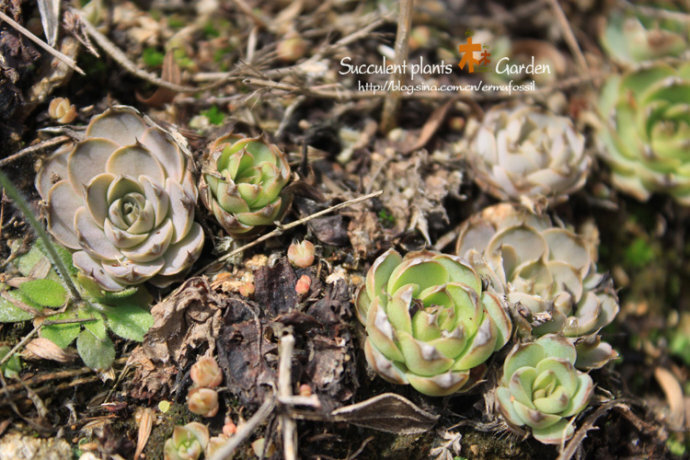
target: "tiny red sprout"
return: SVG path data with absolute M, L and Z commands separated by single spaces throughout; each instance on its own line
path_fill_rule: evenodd
M 302 275 L 298 280 L 295 286 L 295 290 L 298 295 L 304 295 L 308 293 L 311 285 L 311 278 L 307 275 Z

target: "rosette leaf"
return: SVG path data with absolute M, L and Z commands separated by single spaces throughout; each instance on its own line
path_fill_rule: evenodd
M 532 343 L 516 345 L 505 359 L 503 375 L 496 393 L 499 410 L 507 422 L 517 427 L 529 427 L 534 437 L 539 441 L 546 444 L 558 444 L 570 438 L 575 431 L 570 418 L 578 414 L 587 406 L 593 391 L 593 382 L 590 376 L 575 369 L 576 351 L 574 346 L 565 338 L 554 335 L 546 335 Z
M 690 64 L 686 64 L 677 69 L 662 64 L 609 78 L 603 87 L 599 102 L 599 111 L 603 121 L 599 131 L 600 153 L 611 169 L 613 182 L 616 187 L 642 201 L 646 201 L 651 193 L 662 192 L 670 194 L 675 200 L 684 205 L 690 205 Z
M 94 280 L 105 290 L 115 291 L 148 281 L 158 286 L 165 286 L 181 277 L 200 255 L 205 239 L 200 225 L 194 222 L 195 205 L 198 193 L 193 181 L 190 158 L 184 153 L 185 147 L 174 141 L 172 136 L 130 107 L 116 106 L 92 118 L 81 142 L 60 149 L 44 163 L 36 178 L 36 186 L 47 207 L 48 230 L 60 243 L 73 251 L 73 263 L 85 276 Z
M 470 264 L 455 256 L 426 251 L 410 253 L 403 257 L 393 249 L 378 257 L 366 275 L 366 284 L 358 291 L 356 302 L 358 318 L 366 329 L 365 354 L 370 365 L 384 378 L 394 383 L 409 384 L 422 393 L 433 396 L 447 395 L 468 387 L 473 383 L 480 368 L 493 352 L 503 347 L 510 337 L 512 325 L 505 308 L 503 298 L 491 289 L 485 289 L 478 273 Z
M 480 254 L 507 289 L 506 296 L 519 330 L 524 334 L 539 336 L 549 333 L 560 332 L 572 339 L 593 335 L 612 321 L 619 311 L 619 304 L 611 280 L 596 270 L 596 248 L 592 243 L 569 229 L 553 225 L 547 215 L 537 216 L 528 211 L 509 204 L 500 204 L 488 208 L 470 218 L 462 225 L 456 248 L 457 254 L 470 259 L 476 254 Z M 586 347 L 589 357 L 581 361 L 586 368 L 600 367 L 616 356 L 608 344 L 598 342 L 593 346 Z
M 484 190 L 499 199 L 535 203 L 545 202 L 550 203 L 561 201 L 584 185 L 592 159 L 584 153 L 584 137 L 576 132 L 572 123 L 568 118 L 552 114 L 533 106 L 521 104 L 513 107 L 497 106 L 487 111 L 481 123 L 471 123 L 466 130 L 471 139 L 467 155 L 476 182 Z
M 200 186 L 202 202 L 214 215 L 219 223 L 229 235 L 235 238 L 244 238 L 252 236 L 264 227 L 273 223 L 281 218 L 287 208 L 284 189 L 290 179 L 290 168 L 286 156 L 276 145 L 265 142 L 261 137 L 249 138 L 233 134 L 228 134 L 216 140 L 210 147 L 210 153 L 206 158 Z

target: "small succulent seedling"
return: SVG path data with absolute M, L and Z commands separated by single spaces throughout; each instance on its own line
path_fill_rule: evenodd
M 252 236 L 262 228 L 280 219 L 287 207 L 282 193 L 290 177 L 290 169 L 286 155 L 273 144 L 269 144 L 261 138 L 249 138 L 234 134 L 227 134 L 214 142 L 206 159 L 200 185 L 201 201 L 214 215 L 219 223 L 231 237 L 240 238 Z
M 216 415 L 219 408 L 218 393 L 215 389 L 207 388 L 191 388 L 188 393 L 187 400 L 188 409 L 194 413 L 206 417 L 212 417 Z
M 175 426 L 172 437 L 165 441 L 163 452 L 165 460 L 196 460 L 200 458 L 204 452 L 209 442 L 209 435 L 208 428 L 203 424 L 196 422 L 192 422 L 182 426 Z
M 306 268 L 312 265 L 314 261 L 315 251 L 314 244 L 307 240 L 303 240 L 303 241 L 291 243 L 288 248 L 287 255 L 289 262 L 294 266 L 300 268 Z
M 194 365 L 192 365 L 190 372 L 190 377 L 196 387 L 202 387 L 213 388 L 218 387 L 221 383 L 224 376 L 214 357 L 204 356 L 198 359 Z
M 577 370 L 574 366 L 576 355 L 575 347 L 564 338 L 553 335 L 547 335 L 532 343 L 516 345 L 506 358 L 500 385 L 496 390 L 498 406 L 502 415 L 511 424 L 518 427 L 529 427 L 534 438 L 545 444 L 560 444 L 571 437 L 574 432 L 574 427 L 570 418 L 578 414 L 587 406 L 593 391 L 593 382 L 590 376 Z
M 485 289 L 478 273 L 469 264 L 458 257 L 427 251 L 409 253 L 404 257 L 394 250 L 389 250 L 375 260 L 366 277 L 366 284 L 358 291 L 356 303 L 358 317 L 366 329 L 365 353 L 368 362 L 379 375 L 394 383 L 409 384 L 422 393 L 433 396 L 448 395 L 471 385 L 477 373 L 470 372 L 487 360 L 492 353 L 505 345 L 510 338 L 512 326 L 502 298 L 491 289 Z

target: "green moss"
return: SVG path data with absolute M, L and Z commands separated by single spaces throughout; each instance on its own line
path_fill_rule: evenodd
M 143 50 L 142 55 L 142 59 L 145 65 L 149 67 L 158 67 L 162 66 L 164 59 L 164 54 L 156 49 L 152 47 L 148 47 Z
M 655 257 L 655 249 L 642 237 L 638 237 L 626 248 L 624 256 L 626 265 L 633 268 L 640 268 L 650 263 Z

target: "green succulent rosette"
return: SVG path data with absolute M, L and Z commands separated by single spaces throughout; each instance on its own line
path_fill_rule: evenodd
M 642 201 L 646 201 L 651 193 L 662 192 L 670 194 L 675 200 L 684 205 L 690 205 L 690 62 L 676 69 L 666 65 L 659 65 L 626 73 L 621 76 L 614 76 L 607 80 L 602 90 L 599 102 L 599 112 L 603 120 L 599 135 L 601 156 L 611 166 L 613 183 L 616 187 Z
M 610 57 L 619 64 L 626 66 L 633 66 L 641 63 L 666 57 L 680 57 L 690 43 L 690 31 L 684 23 L 668 19 L 662 20 L 648 18 L 643 15 L 625 14 L 615 11 L 608 19 L 601 35 L 601 44 Z
M 198 192 L 192 174 L 192 163 L 185 146 L 132 107 L 116 106 L 92 118 L 81 141 L 61 148 L 44 162 L 36 177 L 36 187 L 46 204 L 48 230 L 58 242 L 73 251 L 72 260 L 84 276 L 96 282 L 105 290 L 116 291 L 148 281 L 158 286 L 166 286 L 182 277 L 200 255 L 204 242 L 204 232 L 194 220 Z
M 596 249 L 591 242 L 567 228 L 553 225 L 547 215 L 537 215 L 515 205 L 503 203 L 485 209 L 469 218 L 461 227 L 455 253 L 470 260 L 478 253 L 506 288 L 506 298 L 511 309 L 519 334 L 537 336 L 559 332 L 579 344 L 578 368 L 598 368 L 617 356 L 610 345 L 595 338 L 598 331 L 612 321 L 619 311 L 618 299 L 609 277 L 596 271 Z
M 516 345 L 506 358 L 500 385 L 496 390 L 497 404 L 502 415 L 512 425 L 518 427 L 528 427 L 535 439 L 545 444 L 559 444 L 571 437 L 574 432 L 574 427 L 570 418 L 578 414 L 586 408 L 593 392 L 593 381 L 588 374 L 578 371 L 574 366 L 577 354 L 575 348 L 567 339 L 554 335 L 546 335 L 532 343 Z
M 365 285 L 358 291 L 356 305 L 358 318 L 366 329 L 365 355 L 369 363 L 380 376 L 393 383 L 409 384 L 422 393 L 432 396 L 448 395 L 467 387 L 474 382 L 479 366 L 487 360 L 493 352 L 504 346 L 510 338 L 512 325 L 501 296 L 484 286 L 478 273 L 470 264 L 455 256 L 426 251 L 408 253 L 403 257 L 392 249 L 377 258 L 367 274 Z
M 219 223 L 229 235 L 235 238 L 244 238 L 252 236 L 264 227 L 273 223 L 281 218 L 287 207 L 283 191 L 290 179 L 290 168 L 286 156 L 276 145 L 265 142 L 261 137 L 249 138 L 234 134 L 228 134 L 215 141 L 210 148 L 210 154 L 206 160 L 200 186 L 202 202 L 214 215 Z
M 166 440 L 163 451 L 165 460 L 197 460 L 202 456 L 209 442 L 209 432 L 206 426 L 197 422 L 191 422 L 183 426 L 176 426 L 173 430 L 172 437 Z

